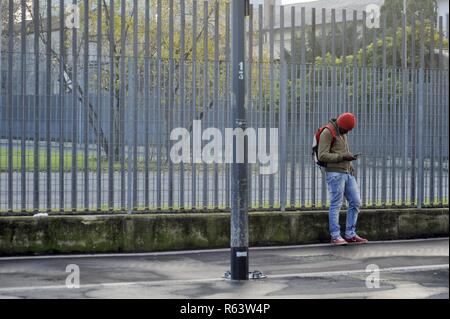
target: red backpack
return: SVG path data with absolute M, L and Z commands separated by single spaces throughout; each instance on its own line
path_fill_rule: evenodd
M 327 129 L 329 130 L 332 136 L 332 140 L 330 148 L 330 151 L 333 146 L 336 140 L 336 133 L 335 128 L 332 123 L 328 123 L 328 124 L 323 127 L 322 127 L 316 132 L 314 136 L 312 148 L 313 152 L 313 157 L 316 164 L 321 167 L 327 167 L 327 163 L 322 162 L 319 160 L 318 151 L 319 144 L 321 135 L 324 130 Z

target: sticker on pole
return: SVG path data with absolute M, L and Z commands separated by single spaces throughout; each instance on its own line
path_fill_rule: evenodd
M 248 253 L 246 252 L 236 252 L 236 257 L 247 257 L 248 255 Z

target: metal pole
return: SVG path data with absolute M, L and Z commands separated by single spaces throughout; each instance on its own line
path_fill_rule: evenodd
M 234 160 L 232 166 L 232 199 L 231 222 L 231 280 L 248 280 L 248 271 L 249 267 L 248 260 L 248 206 L 247 163 L 247 147 L 244 147 L 244 163 L 237 163 L 236 159 L 238 158 L 236 151 L 241 149 L 237 143 L 246 143 L 241 139 L 237 139 L 233 146 Z M 246 114 L 244 106 L 245 100 L 245 65 L 244 61 L 245 55 L 245 31 L 244 18 L 247 0 L 232 0 L 232 84 L 231 101 L 233 116 L 233 123 L 234 129 L 246 130 Z

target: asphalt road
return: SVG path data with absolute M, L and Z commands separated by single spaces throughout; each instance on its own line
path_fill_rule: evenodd
M 221 278 L 229 268 L 229 249 L 221 250 L 121 255 L 20 257 L 0 258 L 0 298 L 155 298 L 159 299 L 198 298 L 244 299 L 249 298 L 442 298 L 449 299 L 449 239 L 444 239 L 386 242 L 376 242 L 361 246 L 333 247 L 329 245 L 319 245 L 288 247 L 253 248 L 250 254 L 250 269 L 264 271 L 267 279 L 236 282 Z M 78 283 L 67 279 L 75 276 L 66 272 L 67 265 L 76 265 L 79 269 L 80 288 L 67 288 L 66 281 L 71 285 Z M 368 265 L 376 265 L 378 270 L 367 273 Z

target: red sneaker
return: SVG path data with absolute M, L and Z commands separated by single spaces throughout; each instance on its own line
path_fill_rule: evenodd
M 347 243 L 352 244 L 367 244 L 368 242 L 368 240 L 360 237 L 360 236 L 357 235 L 351 238 L 350 239 L 346 238 Z
M 335 238 L 337 239 L 332 239 L 331 242 L 332 245 L 337 246 L 347 245 L 348 243 L 347 241 L 342 238 Z

